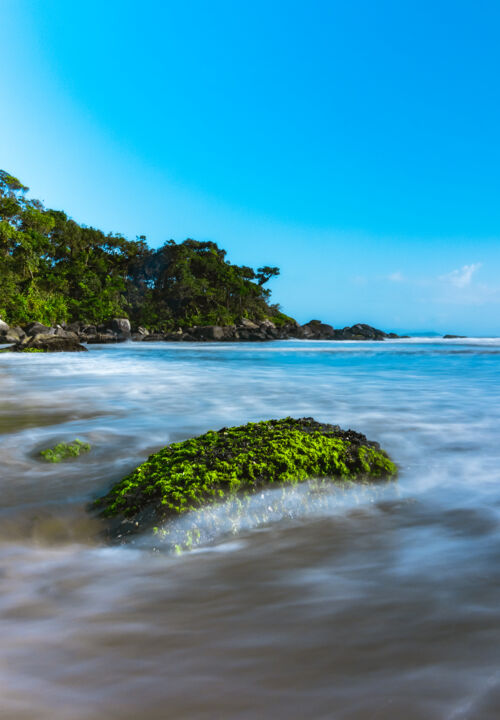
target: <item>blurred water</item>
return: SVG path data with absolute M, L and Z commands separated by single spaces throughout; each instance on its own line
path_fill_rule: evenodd
M 341 720 L 430 720 L 497 719 L 500 715 L 500 401 L 500 339 L 474 339 L 450 341 L 420 340 L 377 343 L 282 342 L 259 344 L 133 344 L 91 347 L 88 354 L 0 355 L 0 717 L 15 720 L 96 720 L 148 718 L 333 718 Z M 387 449 L 401 469 L 398 483 L 341 488 L 314 483 L 255 495 L 238 513 L 231 504 L 204 511 L 196 519 L 198 547 L 177 557 L 158 535 L 147 534 L 130 547 L 105 547 L 99 522 L 85 511 L 86 504 L 163 444 L 224 426 L 285 415 L 308 416 L 361 431 Z M 77 437 L 92 442 L 92 452 L 73 462 L 50 466 L 38 460 L 38 450 Z M 170 526 L 170 540 L 186 536 L 193 518 L 184 518 Z

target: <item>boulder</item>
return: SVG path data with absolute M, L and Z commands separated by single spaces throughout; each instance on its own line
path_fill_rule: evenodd
M 242 318 L 239 323 L 239 326 L 245 329 L 250 330 L 257 330 L 259 329 L 259 325 L 258 325 L 254 322 L 251 321 L 246 318 Z
M 335 329 L 330 325 L 317 320 L 312 320 L 296 329 L 296 336 L 305 339 L 314 339 L 318 340 L 335 339 Z
M 351 327 L 346 327 L 341 330 L 335 331 L 335 339 L 340 340 L 374 340 L 378 341 L 383 340 L 387 337 L 386 333 L 382 331 L 365 324 L 356 324 Z
M 0 319 L 0 335 L 5 333 L 9 330 L 10 326 L 7 323 Z
M 157 342 L 159 341 L 180 339 L 182 335 L 182 331 L 181 334 L 175 333 L 170 333 L 166 335 L 161 333 L 151 333 L 147 336 L 143 336 L 143 342 Z
M 126 318 L 112 318 L 107 324 L 107 328 L 118 335 L 130 337 L 131 333 L 131 328 L 130 321 Z
M 24 330 L 28 336 L 34 337 L 40 334 L 54 334 L 56 329 L 44 325 L 38 322 L 33 322 L 24 326 Z
M 127 341 L 127 337 L 123 335 L 117 335 L 109 330 L 105 332 L 98 332 L 93 335 L 82 335 L 81 339 L 88 344 L 109 344 Z
M 54 336 L 58 337 L 62 337 L 77 340 L 79 340 L 79 337 L 77 333 L 64 328 L 62 326 L 58 325 L 55 328 Z
M 5 333 L 0 334 L 0 343 L 16 343 L 20 341 L 27 336 L 22 329 L 18 327 L 13 328 L 9 328 Z
M 175 443 L 160 450 L 117 484 L 95 504 L 103 515 L 117 520 L 115 527 L 120 534 L 137 531 L 143 524 L 153 524 L 235 495 L 248 495 L 270 486 L 291 484 L 311 478 L 328 478 L 342 482 L 355 479 L 376 481 L 396 475 L 398 469 L 377 443 L 369 441 L 365 436 L 351 430 L 342 430 L 339 426 L 316 422 L 311 418 L 285 418 L 220 429 L 183 442 Z
M 207 326 L 197 326 L 187 329 L 187 333 L 188 333 L 198 340 L 207 341 L 219 341 L 224 339 L 224 329 L 222 326 L 212 325 Z
M 85 336 L 89 336 L 96 335 L 98 331 L 96 326 L 94 325 L 81 325 L 78 332 L 79 335 L 84 337 Z M 71 329 L 72 326 L 71 326 L 67 329 Z
M 80 322 L 81 321 L 77 321 L 66 325 L 65 328 L 67 330 L 79 334 L 84 326 L 84 323 Z

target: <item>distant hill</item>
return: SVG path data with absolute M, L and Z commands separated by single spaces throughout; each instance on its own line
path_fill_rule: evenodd
M 225 258 L 227 252 L 212 242 L 200 242 L 190 239 L 178 244 L 171 239 L 158 250 L 149 249 L 144 235 L 133 241 L 76 223 L 63 212 L 47 209 L 37 200 L 26 198 L 28 188 L 7 171 L 0 171 L 0 317 L 12 325 L 37 321 L 47 325 L 77 321 L 98 323 L 113 317 L 129 317 L 133 323 L 164 332 L 180 326 L 209 325 L 228 325 L 243 317 L 253 321 L 269 318 L 279 325 L 292 320 L 280 312 L 279 306 L 270 304 L 270 290 L 263 286 L 280 272 L 277 267 L 263 266 L 254 271 L 251 267 L 232 265 Z

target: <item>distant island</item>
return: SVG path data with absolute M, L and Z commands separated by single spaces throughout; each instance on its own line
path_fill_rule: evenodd
M 0 341 L 16 343 L 16 349 L 31 351 L 65 348 L 64 339 L 68 349 L 74 349 L 75 341 L 89 343 L 114 342 L 130 338 L 137 340 L 203 341 L 266 340 L 290 338 L 337 340 L 380 340 L 398 335 L 389 334 L 365 324 L 339 329 L 316 320 L 300 325 L 269 300 L 271 293 L 266 284 L 280 273 L 278 266 L 263 266 L 256 269 L 227 262 L 225 251 L 215 243 L 188 239 L 180 243 L 170 240 L 157 250 L 149 248 L 143 235 L 133 241 L 77 223 L 61 211 L 46 209 L 40 201 L 27 198 L 28 188 L 9 172 L 0 172 Z

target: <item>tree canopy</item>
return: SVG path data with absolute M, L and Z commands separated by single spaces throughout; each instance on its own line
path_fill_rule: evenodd
M 231 324 L 243 316 L 253 320 L 270 317 L 278 322 L 284 318 L 277 305 L 269 305 L 270 290 L 262 286 L 280 273 L 277 267 L 264 266 L 255 271 L 249 267 L 231 264 L 226 259 L 226 252 L 213 242 L 200 242 L 190 239 L 180 243 L 170 240 L 157 250 L 150 250 L 143 235 L 132 242 L 117 234 L 106 234 L 99 230 L 76 223 L 63 212 L 44 208 L 38 200 L 27 198 L 28 188 L 8 172 L 0 171 L 0 316 L 12 325 L 33 321 L 51 324 L 78 320 L 89 323 L 100 323 L 114 316 L 123 316 L 150 329 L 167 330 L 176 327 L 211 324 Z

